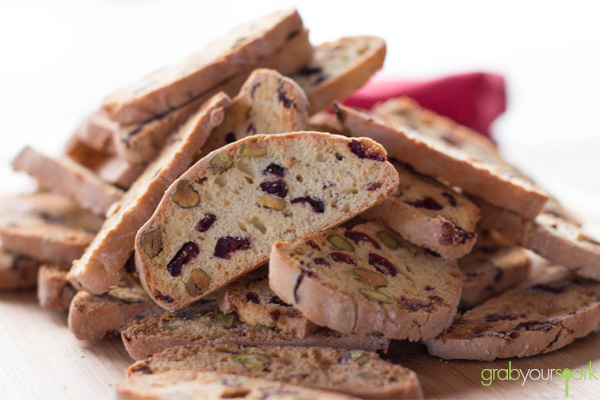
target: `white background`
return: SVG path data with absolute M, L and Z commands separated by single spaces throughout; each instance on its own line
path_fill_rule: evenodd
M 600 221 L 600 212 L 595 211 L 600 195 L 600 3 L 588 1 L 558 2 L 503 1 L 493 3 L 481 1 L 297 1 L 87 0 L 0 0 L 0 176 L 3 180 L 2 192 L 20 189 L 30 181 L 23 176 L 9 174 L 8 160 L 27 142 L 48 153 L 59 153 L 64 141 L 83 117 L 98 106 L 104 95 L 141 76 L 167 64 L 176 62 L 239 23 L 287 6 L 297 6 L 311 34 L 313 44 L 336 39 L 345 35 L 368 34 L 381 36 L 388 41 L 388 55 L 383 74 L 405 78 L 430 78 L 467 71 L 486 70 L 505 74 L 508 83 L 509 109 L 493 128 L 505 154 L 579 211 Z

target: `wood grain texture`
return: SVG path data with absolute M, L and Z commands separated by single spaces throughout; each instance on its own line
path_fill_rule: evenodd
M 133 361 L 127 354 L 119 338 L 103 340 L 93 345 L 76 340 L 66 326 L 66 313 L 45 311 L 38 307 L 34 291 L 0 292 L 0 389 L 0 399 L 115 399 L 114 383 L 126 377 L 125 370 Z M 416 343 L 394 342 L 387 358 L 411 368 L 418 373 L 427 398 L 479 399 L 483 398 L 532 399 L 564 398 L 564 381 L 529 381 L 522 387 L 520 381 L 495 381 L 489 388 L 481 385 L 481 370 L 488 368 L 507 368 L 509 359 L 492 362 L 445 361 L 429 356 L 423 346 Z M 586 368 L 591 360 L 593 368 L 599 369 L 596 374 L 600 379 L 600 334 L 596 333 L 554 353 L 523 359 L 512 359 L 512 368 Z M 600 381 L 575 381 L 569 381 L 569 399 L 587 399 L 600 397 Z

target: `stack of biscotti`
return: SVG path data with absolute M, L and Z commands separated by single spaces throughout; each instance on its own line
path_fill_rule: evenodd
M 35 177 L 42 191 L 0 199 L 0 289 L 38 287 L 39 304 L 48 309 L 69 310 L 68 327 L 78 339 L 92 342 L 120 334 L 127 352 L 139 362 L 130 367 L 131 378 L 117 386 L 122 398 L 161 398 L 172 395 L 276 398 L 283 391 L 294 398 L 351 398 L 421 398 L 418 376 L 404 367 L 381 360 L 375 352 L 386 353 L 391 340 L 421 341 L 438 357 L 489 360 L 500 357 L 529 356 L 556 350 L 600 327 L 598 299 L 600 272 L 600 243 L 582 232 L 580 223 L 527 176 L 503 159 L 495 145 L 484 137 L 405 98 L 389 99 L 366 112 L 339 105 L 383 65 L 387 47 L 381 38 L 356 35 L 312 47 L 297 11 L 287 9 L 240 27 L 179 64 L 165 68 L 106 98 L 99 110 L 85 120 L 65 144 L 65 157 L 50 157 L 27 146 L 13 159 L 13 168 Z M 530 279 L 530 260 L 525 247 L 569 269 L 549 268 Z M 333 115 L 325 111 L 335 103 Z

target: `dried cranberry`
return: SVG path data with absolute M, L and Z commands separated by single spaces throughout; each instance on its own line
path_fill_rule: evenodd
M 447 199 L 449 204 L 453 207 L 455 207 L 457 206 L 457 202 L 455 197 L 451 194 L 447 192 L 443 192 L 442 195 Z
M 483 336 L 483 333 L 486 331 L 483 329 L 476 329 L 471 332 L 477 337 Z
M 373 253 L 369 253 L 368 261 L 370 265 L 374 266 L 378 271 L 384 275 L 393 276 L 397 276 L 397 270 L 395 266 L 391 262 L 385 258 L 377 254 Z
M 429 295 L 428 297 L 434 304 L 443 303 L 444 299 L 442 297 L 435 295 Z
M 301 76 L 309 76 L 318 73 L 322 72 L 322 68 L 310 65 L 308 65 L 304 67 L 297 71 L 297 74 Z
M 368 191 L 374 191 L 380 189 L 382 187 L 382 183 L 378 182 L 377 183 L 373 183 L 369 185 L 366 189 Z
M 428 285 L 425 287 L 426 292 L 427 291 L 433 291 L 434 289 L 432 286 Z
M 274 322 L 277 322 L 280 318 L 281 314 L 279 310 L 274 310 L 270 312 L 269 315 Z
M 318 251 L 322 250 L 321 249 L 315 242 L 311 240 L 307 240 L 305 243 L 305 244 Z
M 441 136 L 442 140 L 443 140 L 450 145 L 456 147 L 460 147 L 462 143 L 462 142 L 458 137 L 457 135 L 450 131 L 448 131 Z
M 437 258 L 441 258 L 441 255 L 437 252 L 434 251 L 427 248 L 423 248 L 426 253 L 432 256 Z
M 358 244 L 362 241 L 370 243 L 375 249 L 379 249 L 381 248 L 378 242 L 369 236 L 364 233 L 356 231 L 348 230 L 345 232 L 345 236 L 356 244 Z
M 546 332 L 550 330 L 555 326 L 553 323 L 546 321 L 545 322 L 539 321 L 526 321 L 528 322 L 523 322 L 517 325 L 516 329 L 518 330 L 523 329 L 530 331 L 534 330 L 537 331 L 542 331 Z
M 256 83 L 252 86 L 250 96 L 251 94 L 251 98 L 254 99 L 254 96 L 256 91 L 261 84 L 259 81 L 258 83 Z
M 186 242 L 180 249 L 167 265 L 167 269 L 170 274 L 175 277 L 180 275 L 183 266 L 196 258 L 200 252 L 199 246 L 193 242 Z
M 442 230 L 441 235 L 439 240 L 440 244 L 447 245 L 464 244 L 468 240 L 474 238 L 474 232 L 468 232 L 449 221 L 444 221 L 442 225 Z
M 356 265 L 356 263 L 354 259 L 350 256 L 340 252 L 332 252 L 330 255 L 333 260 L 338 262 L 342 262 L 348 264 Z
M 320 265 L 326 266 L 328 267 L 331 265 L 323 258 L 317 258 L 313 260 L 315 264 Z
M 511 321 L 516 319 L 517 317 L 509 315 L 502 315 L 495 313 L 494 314 L 490 314 L 486 316 L 485 320 L 488 322 L 507 321 Z
M 239 237 L 226 236 L 218 239 L 214 252 L 214 256 L 220 258 L 226 259 L 230 259 L 230 253 L 241 250 L 246 250 L 250 248 L 251 242 L 249 238 Z
M 172 303 L 173 301 L 173 300 L 170 296 L 166 295 L 164 295 L 159 291 L 157 290 L 154 297 L 159 300 L 161 300 L 168 303 Z
M 283 198 L 287 195 L 288 191 L 287 185 L 281 180 L 276 180 L 274 181 L 270 181 L 262 182 L 260 185 L 261 190 L 266 193 L 278 196 L 278 197 Z
M 261 303 L 260 302 L 259 295 L 254 292 L 248 292 L 246 295 L 246 299 L 250 302 L 257 304 Z
M 198 222 L 196 226 L 196 230 L 200 232 L 205 232 L 209 230 L 212 226 L 216 220 L 217 218 L 215 215 L 211 214 L 206 214 L 203 219 Z
M 274 304 L 285 307 L 290 307 L 292 306 L 286 303 L 277 296 L 275 295 L 276 296 L 272 296 L 269 301 L 272 304 Z
M 365 147 L 361 142 L 356 140 L 352 140 L 348 145 L 352 153 L 356 155 L 358 158 L 365 159 L 370 159 L 378 161 L 383 162 L 387 160 L 386 156 L 380 153 L 373 151 L 369 151 Z
M 55 216 L 41 210 L 37 212 L 38 216 L 44 221 L 44 223 L 51 225 L 63 223 L 65 219 L 63 216 Z
M 510 333 L 509 336 L 512 339 L 516 339 L 518 337 L 518 333 L 515 331 L 514 331 Z
M 123 141 L 125 144 L 127 148 L 129 148 L 131 144 L 131 140 L 136 136 L 142 131 L 142 125 L 138 125 L 134 129 L 130 131 L 124 136 Z
M 529 290 L 537 290 L 546 291 L 555 294 L 559 294 L 563 293 L 566 289 L 565 285 L 554 286 L 550 284 L 537 284 L 532 286 L 531 287 L 530 285 Z
M 325 207 L 324 202 L 316 198 L 310 196 L 306 196 L 304 197 L 300 197 L 296 198 L 291 201 L 292 204 L 301 203 L 308 203 L 311 205 L 313 212 L 319 213 L 323 213 L 325 211 Z
M 285 90 L 283 82 L 281 82 L 278 87 L 278 97 L 280 102 L 282 102 L 285 108 L 290 108 L 293 104 L 294 106 L 294 102 L 293 100 L 286 97 Z
M 234 133 L 235 132 L 230 132 L 225 135 L 225 142 L 228 144 L 235 142 L 237 139 Z
M 424 310 L 431 313 L 432 307 L 430 304 L 425 304 L 418 300 L 414 299 L 410 299 L 403 295 L 399 298 L 403 306 L 409 311 L 414 312 L 422 310 Z
M 251 135 L 256 134 L 257 132 L 257 130 L 254 124 L 252 123 L 250 123 L 247 128 L 247 130 L 246 132 Z
M 428 210 L 439 210 L 443 209 L 443 206 L 437 202 L 437 201 L 432 198 L 428 196 L 427 196 L 422 199 L 411 202 L 407 202 L 407 204 L 411 205 L 416 208 L 424 208 Z
M 272 174 L 283 178 L 285 175 L 285 168 L 275 163 L 271 163 L 262 171 L 263 175 L 265 175 Z
M 299 299 L 298 294 L 297 292 L 300 285 L 304 278 L 304 273 L 303 275 L 302 273 L 297 276 L 293 291 L 294 295 L 294 299 L 296 303 L 299 303 Z

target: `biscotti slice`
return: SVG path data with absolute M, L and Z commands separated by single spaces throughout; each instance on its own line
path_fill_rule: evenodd
M 232 283 L 219 292 L 219 308 L 225 314 L 235 312 L 243 322 L 251 326 L 261 325 L 272 328 L 285 333 L 292 333 L 302 339 L 316 330 L 317 326 L 310 322 L 298 311 L 275 295 L 269 287 L 268 278 L 268 266 L 263 266 Z
M 308 96 L 310 107 L 308 114 L 312 115 L 325 110 L 332 106 L 335 100 L 342 100 L 349 96 L 357 89 L 364 85 L 375 72 L 383 66 L 386 53 L 386 45 L 383 39 L 370 36 L 358 36 L 345 38 L 315 46 L 312 61 L 291 76 L 304 90 Z
M 168 186 L 190 166 L 194 156 L 205 142 L 212 129 L 223 121 L 223 109 L 229 105 L 230 101 L 229 97 L 221 93 L 216 95 L 195 114 L 171 137 L 169 142 L 154 162 L 150 164 L 117 205 L 81 258 L 74 263 L 69 275 L 70 281 L 78 288 L 82 287 L 94 294 L 102 294 L 121 279 L 121 271 L 133 251 L 135 236 L 138 230 L 151 216 Z
M 386 161 L 385 149 L 367 138 L 352 139 L 317 132 L 296 132 L 287 134 L 251 136 L 214 151 L 197 163 L 171 185 L 153 216 L 138 233 L 136 239 L 136 264 L 142 284 L 154 300 L 166 309 L 176 310 L 222 287 L 265 263 L 271 246 L 276 240 L 295 241 L 306 235 L 339 224 L 381 201 L 397 188 L 398 176 L 392 165 Z
M 408 98 L 390 99 L 375 108 L 372 113 L 363 112 L 338 104 L 335 111 L 350 136 L 370 137 L 382 144 L 388 150 L 389 155 L 412 166 L 419 172 L 462 188 L 469 193 L 477 195 L 499 206 L 510 209 L 527 218 L 534 218 L 541 210 L 548 197 L 546 193 L 527 180 L 522 178 L 522 174 L 502 160 L 491 141 L 466 127 L 460 125 L 451 120 L 419 107 L 417 103 Z
M 111 157 L 111 155 L 105 152 L 96 150 L 88 146 L 81 142 L 76 131 L 75 133 L 70 136 L 65 143 L 63 153 L 70 159 L 83 166 L 95 171 L 98 166 L 107 159 Z
M 375 353 L 357 350 L 345 350 L 316 347 L 302 347 L 222 345 L 214 345 L 177 346 L 154 355 L 146 360 L 138 362 L 129 367 L 128 374 L 152 374 L 175 370 L 187 370 L 200 372 L 211 371 L 284 382 L 291 384 L 344 393 L 364 398 L 387 399 L 422 398 L 421 388 L 417 375 L 407 368 L 383 360 Z
M 481 209 L 482 215 L 481 225 L 486 228 L 497 230 L 520 245 L 535 252 L 553 263 L 566 267 L 583 277 L 600 281 L 600 240 L 594 238 L 583 232 L 580 227 L 558 215 L 554 210 L 545 210 L 532 221 L 526 220 L 517 214 L 508 210 L 497 207 L 481 199 L 475 198 L 475 201 Z
M 235 375 L 212 372 L 177 371 L 168 371 L 163 373 L 148 375 L 142 375 L 138 374 L 130 376 L 128 380 L 117 383 L 117 398 L 121 400 L 165 400 L 169 399 L 190 400 L 217 400 L 233 398 L 242 398 L 246 400 L 358 400 L 357 398 L 337 393 L 293 385 L 287 383 Z
M 25 195 L 17 195 L 1 198 L 0 203 L 0 236 L 4 248 L 12 253 L 25 255 L 38 260 L 69 264 L 83 253 L 101 227 L 104 219 L 88 211 L 81 208 L 70 199 L 51 193 L 36 193 Z
M 63 264 L 47 264 L 41 266 L 38 273 L 38 278 L 37 295 L 40 306 L 45 309 L 51 310 L 64 311 L 68 310 L 72 300 L 76 293 L 76 289 L 67 281 L 68 266 Z
M 106 98 L 103 103 L 103 108 L 107 110 L 111 118 L 121 124 L 127 124 L 146 121 L 169 112 L 173 109 L 179 107 L 203 94 L 218 84 L 254 65 L 262 59 L 272 54 L 282 47 L 289 38 L 303 30 L 302 20 L 295 9 L 278 11 L 252 22 L 241 25 L 223 37 L 207 45 L 201 52 L 187 57 L 184 62 L 158 71 Z
M 475 229 L 480 217 L 479 210 L 475 204 L 466 197 L 458 193 L 449 187 L 431 178 L 417 173 L 408 165 L 391 160 L 399 175 L 399 186 L 395 193 L 383 202 L 364 212 L 361 216 L 368 219 L 376 219 L 392 228 L 405 239 L 417 245 L 435 252 L 447 259 L 456 259 L 470 252 L 477 239 Z
M 562 348 L 578 338 L 584 337 L 600 328 L 600 283 L 581 278 L 560 267 L 555 267 L 533 280 L 493 298 L 458 317 L 452 326 L 438 337 L 426 343 L 430 354 L 447 359 L 464 359 L 489 361 L 499 358 L 526 357 L 550 352 Z
M 99 164 L 96 170 L 100 178 L 121 188 L 126 189 L 130 188 L 133 183 L 143 172 L 146 167 L 142 164 L 132 164 L 124 160 L 117 156 L 108 158 Z
M 327 112 L 320 112 L 309 117 L 308 130 L 320 132 L 324 132 L 346 136 L 344 132 L 344 128 L 335 115 Z
M 90 148 L 98 151 L 110 153 L 113 149 L 111 143 L 114 132 L 119 128 L 119 124 L 109 118 L 108 114 L 105 110 L 101 109 L 96 112 L 85 119 L 76 130 L 76 133 L 79 141 Z
M 6 250 L 0 244 L 0 291 L 4 290 L 25 289 L 36 287 L 37 281 L 37 274 L 41 264 L 40 262 L 26 256 L 17 255 Z
M 224 123 L 212 133 L 201 153 L 201 158 L 216 149 L 251 135 L 260 134 L 272 134 L 301 131 L 305 130 L 308 122 L 308 103 L 305 93 L 295 82 L 273 70 L 265 69 L 258 69 L 253 72 L 246 81 L 228 109 Z
M 276 70 L 285 75 L 297 70 L 311 59 L 312 53 L 312 48 L 308 39 L 308 31 L 304 30 L 293 37 L 277 52 L 263 59 L 257 64 L 214 88 L 183 106 L 172 111 L 165 115 L 144 123 L 140 123 L 124 126 L 115 132 L 114 140 L 119 156 L 131 163 L 146 163 L 152 160 L 162 147 L 166 138 L 184 121 L 192 114 L 197 111 L 202 104 L 213 95 L 221 91 L 231 96 L 237 95 L 242 85 L 253 71 L 258 68 L 267 68 Z
M 122 330 L 131 325 L 133 321 L 140 320 L 146 317 L 164 312 L 164 310 L 154 303 L 139 285 L 128 287 L 115 286 L 103 295 L 94 295 L 84 291 L 78 291 L 70 305 L 68 322 L 69 328 L 74 334 L 77 339 L 92 342 L 108 337 L 119 335 Z
M 459 307 L 464 309 L 473 307 L 482 303 L 492 297 L 496 296 L 526 280 L 529 275 L 531 260 L 524 250 L 495 231 L 481 230 L 478 233 L 478 239 L 471 253 L 457 260 L 461 270 L 463 286 Z
M 368 335 L 354 334 L 346 335 L 323 328 L 321 328 L 304 338 L 300 338 L 291 332 L 284 333 L 264 326 L 249 326 L 240 321 L 235 314 L 225 315 L 217 311 L 208 311 L 207 309 L 217 307 L 214 301 L 204 298 L 176 313 L 168 312 L 136 321 L 128 328 L 122 332 L 122 339 L 126 349 L 130 356 L 137 360 L 144 358 L 170 347 L 181 345 L 218 343 L 223 344 L 267 345 L 290 346 L 315 346 L 348 349 L 357 349 L 387 352 L 390 340 L 380 335 Z
M 123 196 L 123 191 L 104 181 L 92 171 L 68 158 L 51 158 L 37 151 L 27 145 L 12 161 L 12 168 L 17 171 L 24 171 L 36 179 L 40 187 L 65 196 L 73 198 L 80 206 L 100 215 L 105 215 L 109 208 Z
M 371 222 L 354 226 L 350 229 L 339 227 L 308 237 L 301 243 L 291 244 L 278 242 L 273 245 L 269 263 L 269 286 L 285 302 L 300 310 L 304 316 L 319 326 L 325 326 L 340 332 L 379 333 L 393 339 L 407 339 L 412 341 L 433 338 L 451 324 L 459 302 L 461 290 L 460 272 L 455 261 L 441 259 L 424 249 L 414 246 L 380 223 Z

